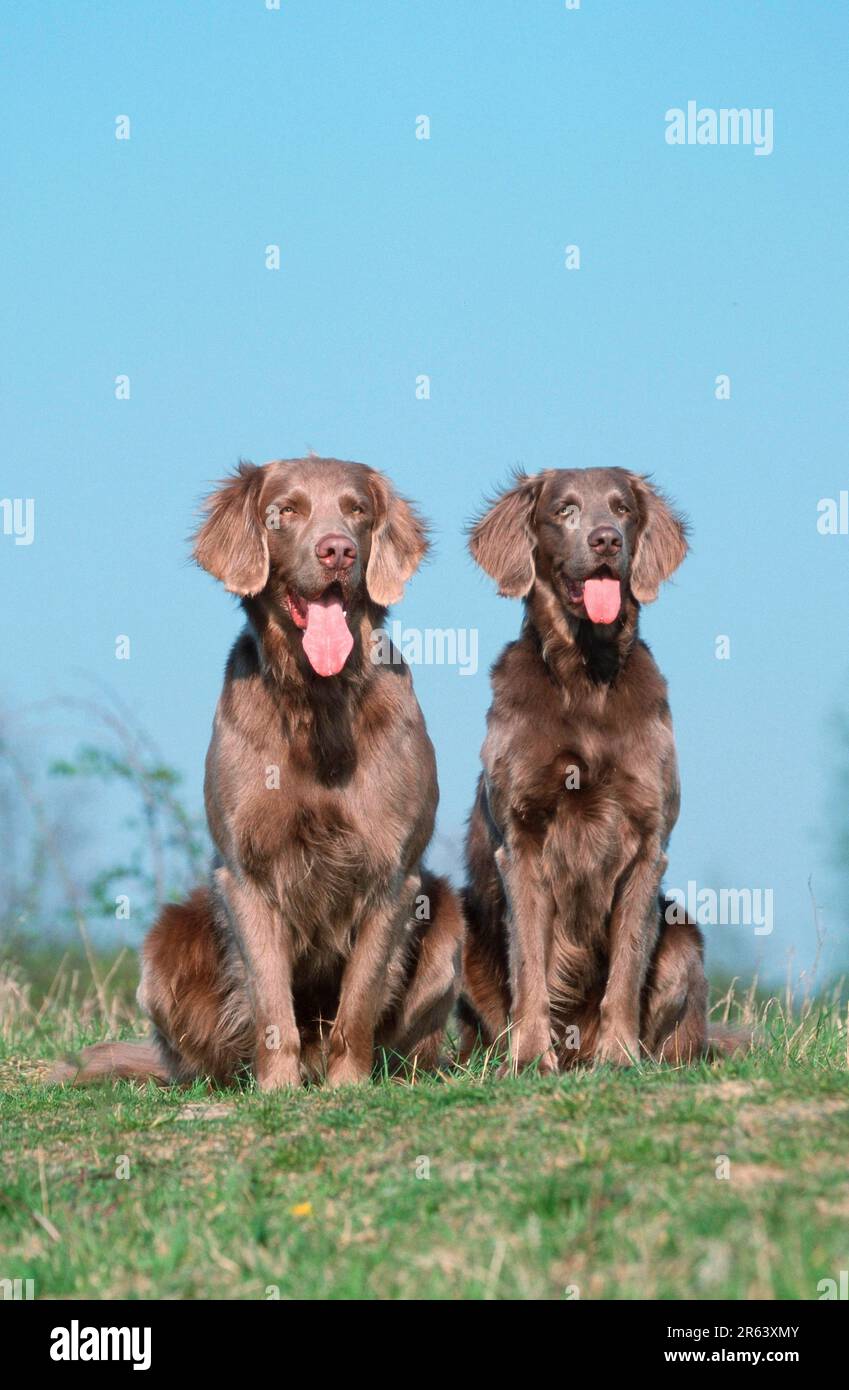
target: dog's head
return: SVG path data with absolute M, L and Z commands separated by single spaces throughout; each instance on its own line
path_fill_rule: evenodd
M 660 584 L 678 568 L 687 553 L 686 523 L 644 477 L 619 468 L 567 470 L 551 470 L 532 476 L 518 474 L 512 487 L 500 495 L 472 529 L 469 544 L 474 559 L 497 583 L 501 594 L 520 598 L 529 594 L 538 577 L 547 582 L 565 610 L 577 618 L 608 625 L 618 620 L 626 592 L 642 604 L 656 599 Z
M 353 647 L 352 625 L 366 604 L 381 608 L 399 600 L 406 584 L 427 551 L 426 527 L 409 503 L 397 495 L 385 476 L 362 464 L 311 457 L 269 463 L 261 467 L 245 463 L 210 496 L 205 505 L 206 516 L 194 539 L 194 554 L 199 564 L 222 582 L 229 591 L 245 598 L 261 596 L 272 607 L 279 621 L 302 634 L 304 652 L 314 670 L 323 677 L 339 674 Z

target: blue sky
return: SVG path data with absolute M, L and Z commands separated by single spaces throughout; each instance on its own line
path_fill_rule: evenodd
M 692 517 L 694 553 L 645 618 L 644 631 L 670 683 L 685 795 L 672 847 L 669 883 L 774 889 L 775 933 L 717 927 L 708 950 L 781 974 L 790 946 L 804 965 L 814 939 L 807 880 L 812 877 L 836 951 L 846 936 L 842 883 L 830 869 L 835 825 L 849 810 L 835 801 L 833 712 L 847 705 L 848 536 L 818 533 L 817 502 L 849 487 L 845 65 L 849 10 L 828 4 L 584 0 L 575 12 L 558 0 L 417 3 L 285 0 L 275 12 L 263 0 L 61 4 L 49 0 L 3 17 L 12 62 L 2 92 L 6 344 L 0 391 L 4 452 L 0 497 L 34 497 L 37 529 L 31 547 L 0 535 L 8 655 L 0 695 L 10 708 L 87 687 L 83 672 L 116 688 L 186 778 L 190 800 L 200 804 L 203 760 L 226 652 L 239 624 L 234 602 L 185 560 L 196 502 L 241 456 L 258 461 L 316 450 L 384 468 L 434 521 L 437 552 L 395 615 L 407 625 L 480 629 L 480 674 L 423 666 L 414 675 L 440 761 L 442 837 L 457 838 L 471 802 L 488 693 L 486 667 L 520 624 L 520 605 L 498 599 L 464 553 L 462 526 L 512 467 L 619 465 L 652 473 Z M 693 98 L 700 106 L 774 109 L 774 152 L 761 158 L 749 147 L 668 146 L 664 114 Z M 131 636 L 132 660 L 115 661 L 115 636 Z M 565 245 L 580 246 L 581 270 L 564 268 Z M 714 398 L 717 374 L 731 376 L 731 400 Z M 281 270 L 265 269 L 266 245 L 281 246 Z M 416 400 L 415 378 L 430 375 L 431 400 Z M 731 660 L 715 659 L 717 635 L 731 637 Z M 131 139 L 115 140 L 116 116 L 130 116 Z M 115 400 L 117 375 L 130 376 L 131 399 Z M 431 118 L 431 139 L 414 138 L 420 114 Z

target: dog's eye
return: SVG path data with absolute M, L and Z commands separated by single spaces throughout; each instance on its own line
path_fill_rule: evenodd
M 621 515 L 629 515 L 630 510 L 626 504 L 622 503 L 617 503 L 614 510 Z
M 354 504 L 351 509 L 352 515 L 363 515 L 365 511 L 364 507 L 358 504 Z
M 573 516 L 577 514 L 580 509 L 578 505 L 574 503 L 564 503 L 559 506 L 557 510 L 557 516 Z
M 291 505 L 287 504 L 279 507 L 280 514 L 294 514 L 295 508 Z

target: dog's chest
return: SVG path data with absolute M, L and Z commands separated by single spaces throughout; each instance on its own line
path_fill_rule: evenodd
M 297 955 L 309 950 L 330 957 L 349 954 L 352 934 L 383 889 L 396 882 L 411 845 L 429 835 L 422 797 L 416 790 L 416 768 L 402 757 L 363 760 L 336 786 L 319 783 L 309 762 L 280 750 L 260 780 L 258 767 L 245 779 L 239 800 L 235 855 L 240 865 L 276 903 L 293 931 Z
M 358 883 L 372 878 L 379 867 L 396 861 L 402 833 L 368 785 L 355 780 L 338 789 L 305 785 L 301 775 L 281 769 L 280 785 L 256 801 L 240 843 L 241 862 L 258 876 L 284 888 L 290 901 L 300 893 L 300 910 L 309 912 L 313 904 L 319 910 L 329 897 L 336 901 L 356 893 Z M 305 874 L 313 880 L 307 889 Z
M 659 826 L 663 816 L 664 790 L 662 772 L 656 746 L 621 736 L 613 728 L 563 720 L 534 743 L 535 758 L 529 760 L 512 791 L 512 812 L 521 827 L 541 842 L 544 860 L 553 878 L 581 879 L 603 872 L 614 882 L 619 868 L 630 862 L 641 840 Z
M 565 863 L 573 875 L 590 876 L 602 869 L 612 872 L 632 854 L 637 834 L 637 823 L 650 789 L 636 771 L 608 754 L 595 756 L 583 745 L 566 747 L 556 761 L 556 775 L 559 781 L 556 799 L 545 837 L 544 856 L 560 874 Z

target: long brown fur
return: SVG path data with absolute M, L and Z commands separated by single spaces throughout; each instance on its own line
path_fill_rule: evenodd
M 154 1044 L 101 1044 L 59 1068 L 54 1079 L 84 1081 L 108 1074 L 182 1082 L 205 1076 L 225 1085 L 245 1070 L 266 1090 L 322 1078 L 332 1085 L 367 1080 L 380 1050 L 419 1068 L 438 1064 L 446 1019 L 456 998 L 462 926 L 459 904 L 448 883 L 422 869 L 422 858 L 432 835 L 438 795 L 434 754 L 407 668 L 397 652 L 389 664 L 374 663 L 371 639 L 427 550 L 424 523 L 384 477 L 364 465 L 312 457 L 241 468 L 211 496 L 194 546 L 198 562 L 241 599 L 248 623 L 230 653 L 207 761 L 205 793 L 208 823 L 216 851 L 208 883 L 183 903 L 166 906 L 145 942 L 139 1000 L 154 1023 Z M 319 676 L 309 662 L 288 601 L 292 593 L 317 602 L 331 581 L 343 595 L 354 649 L 337 675 Z M 326 536 L 341 537 L 350 559 L 337 565 Z
M 521 474 L 474 527 L 469 543 L 474 559 L 495 579 L 502 594 L 525 599 L 522 632 L 501 654 L 491 671 L 493 696 L 482 754 L 483 770 L 467 835 L 467 935 L 463 960 L 463 1053 L 467 1056 L 476 1041 L 510 1043 L 511 1065 L 552 1071 L 586 1061 L 628 1062 L 647 1056 L 679 1063 L 705 1054 L 707 993 L 701 934 L 693 923 L 672 921 L 660 891 L 668 841 L 678 813 L 679 785 L 666 685 L 638 630 L 640 603 L 651 601 L 687 553 L 685 524 L 646 480 L 619 468 Z M 619 579 L 623 604 L 614 622 L 591 622 L 581 597 L 585 580 L 602 572 Z

